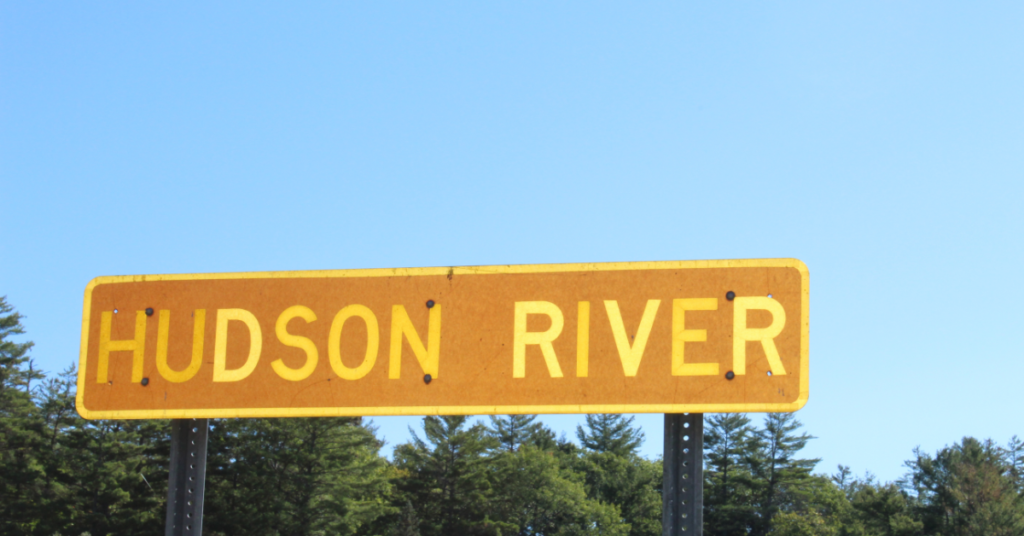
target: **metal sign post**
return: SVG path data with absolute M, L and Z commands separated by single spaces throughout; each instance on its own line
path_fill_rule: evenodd
M 208 419 L 177 419 L 172 421 L 172 439 L 170 455 L 169 480 L 165 532 L 166 536 L 202 535 L 202 524 L 208 437 Z
M 665 414 L 665 426 L 663 470 L 663 536 L 701 536 L 703 531 L 702 522 L 703 498 L 703 414 L 689 413 L 685 414 Z

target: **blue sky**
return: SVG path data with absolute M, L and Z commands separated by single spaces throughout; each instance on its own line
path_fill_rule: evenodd
M 4 3 L 0 11 L 0 292 L 24 314 L 38 364 L 54 372 L 77 360 L 83 287 L 98 275 L 499 264 L 788 257 L 801 258 L 811 271 L 811 397 L 798 417 L 816 438 L 805 452 L 822 459 L 821 472 L 841 463 L 894 480 L 916 445 L 930 451 L 969 435 L 1004 441 L 1024 431 L 1022 249 L 1024 185 L 1024 7 L 1019 3 L 886 2 L 638 3 L 577 2 L 216 4 Z M 661 415 L 638 416 L 648 438 L 644 455 L 661 454 Z M 404 440 L 414 419 L 375 419 L 391 445 Z M 571 436 L 579 416 L 546 419 Z

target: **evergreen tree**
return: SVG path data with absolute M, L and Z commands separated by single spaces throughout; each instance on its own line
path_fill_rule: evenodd
M 1024 495 L 1024 442 L 1018 436 L 1014 435 L 1010 440 L 1005 450 L 1006 454 L 1006 460 L 1008 467 L 1010 476 L 1016 487 L 1019 494 Z
M 619 508 L 623 519 L 630 527 L 629 534 L 633 536 L 661 534 L 661 498 L 662 474 L 661 463 L 647 460 L 638 455 L 637 451 L 643 440 L 643 433 L 632 425 L 634 418 L 611 414 L 586 415 L 586 428 L 577 426 L 577 436 L 584 450 L 575 467 L 584 477 L 589 497 L 603 503 L 614 505 Z
M 541 423 L 536 422 L 537 415 L 513 415 L 495 416 L 489 416 L 490 422 L 488 433 L 496 439 L 501 449 L 508 451 L 515 451 L 525 443 L 532 443 L 543 427 Z
M 618 414 L 587 414 L 586 419 L 586 430 L 581 426 L 577 427 L 577 436 L 583 448 L 599 453 L 609 452 L 619 456 L 634 455 L 644 439 L 644 433 L 632 425 L 634 418 Z
M 38 458 L 41 436 L 41 430 L 36 408 L 30 392 L 32 380 L 41 378 L 39 372 L 32 369 L 28 354 L 33 342 L 14 342 L 11 337 L 24 334 L 24 328 L 21 322 L 22 316 L 8 304 L 5 297 L 0 297 L 0 534 L 28 534 L 33 530 L 34 520 L 41 514 L 39 500 L 40 485 L 44 478 L 43 469 Z
M 556 436 L 555 432 L 541 423 L 538 428 L 530 437 L 528 443 L 541 450 L 548 452 L 552 452 L 560 456 L 568 455 L 574 459 L 578 449 L 574 443 L 567 439 L 564 432 L 560 437 Z
M 413 503 L 421 520 L 420 531 L 424 536 L 495 534 L 506 525 L 497 524 L 487 517 L 493 495 L 489 451 L 497 447 L 497 441 L 488 435 L 485 427 L 479 424 L 467 426 L 467 416 L 429 416 L 424 418 L 424 439 L 413 433 L 412 442 L 401 445 L 395 449 L 394 463 L 403 476 L 398 481 L 398 486 L 404 497 Z
M 289 418 L 285 419 L 236 419 L 215 421 L 211 430 L 204 526 L 212 533 L 233 534 L 301 535 L 320 534 L 354 534 L 390 510 L 385 500 L 389 491 L 387 466 L 378 453 L 380 446 L 372 431 L 353 418 Z
M 610 452 L 585 451 L 577 464 L 577 470 L 583 474 L 586 484 L 589 497 L 603 503 L 614 505 L 620 510 L 623 521 L 629 525 L 629 535 L 634 536 L 646 535 L 653 536 L 661 534 L 661 491 L 663 478 L 661 461 L 649 461 L 635 454 L 621 456 Z
M 70 498 L 69 486 L 74 480 L 75 468 L 68 464 L 68 458 L 64 451 L 68 431 L 81 420 L 75 410 L 75 385 L 76 371 L 74 365 L 55 377 L 44 379 L 34 392 L 42 424 L 37 454 L 44 473 L 39 491 L 37 506 L 46 511 L 45 515 L 37 515 L 36 533 L 62 534 L 72 529 L 71 523 L 74 518 L 74 503 Z
M 419 526 L 420 521 L 411 502 L 406 500 L 396 519 L 387 532 L 387 536 L 420 536 Z
M 41 473 L 34 490 L 31 513 L 34 534 L 157 534 L 162 531 L 167 480 L 167 459 L 169 444 L 165 421 L 85 421 L 74 411 L 76 372 L 73 366 L 58 375 L 45 380 L 34 390 L 39 426 L 34 456 Z
M 1024 498 L 1017 490 L 1003 452 L 991 441 L 982 442 L 966 436 L 960 443 L 942 449 L 933 457 L 915 449 L 915 459 L 907 462 L 910 472 L 907 485 L 916 495 L 916 508 L 924 525 L 925 535 L 962 536 L 984 534 L 988 536 L 1019 536 L 1024 533 Z
M 10 337 L 25 334 L 24 327 L 21 323 L 22 315 L 14 311 L 14 307 L 7 303 L 6 296 L 0 296 L 0 411 L 4 417 L 16 417 L 32 405 L 30 393 L 30 382 L 43 377 L 40 372 L 32 369 L 28 352 L 35 344 L 29 341 L 20 343 L 9 340 Z
M 704 438 L 705 477 L 704 496 L 704 531 L 709 536 L 746 536 L 749 527 L 753 526 L 755 514 L 752 492 L 750 487 L 751 475 L 745 460 L 752 456 L 755 444 L 749 418 L 740 413 L 724 413 L 707 417 Z
M 828 477 L 815 475 L 808 478 L 798 486 L 792 487 L 787 495 L 787 501 L 772 518 L 770 533 L 774 536 L 866 536 L 861 525 L 856 520 L 848 499 L 841 489 Z M 877 533 L 866 533 L 873 535 Z
M 66 479 L 67 499 L 70 503 L 70 525 L 76 534 L 159 534 L 162 530 L 166 493 L 169 441 L 166 421 L 133 421 L 99 420 L 89 421 L 77 418 L 71 422 L 55 453 L 61 457 L 67 465 L 61 471 Z
M 882 536 L 919 536 L 923 529 L 923 524 L 918 520 L 914 519 L 910 511 L 908 498 L 898 485 L 892 483 L 881 485 L 877 485 L 872 482 L 858 483 L 852 494 L 851 503 L 858 521 L 867 534 Z
M 496 483 L 490 518 L 512 525 L 511 531 L 503 530 L 501 534 L 516 534 L 522 536 L 561 535 L 626 535 L 629 527 L 623 522 L 617 507 L 588 498 L 582 480 L 567 467 L 562 467 L 557 457 L 528 444 L 515 451 L 502 451 L 492 461 Z
M 837 468 L 838 472 L 829 477 L 844 493 L 851 500 L 860 483 L 859 479 L 853 477 L 849 466 L 839 464 Z M 867 475 L 868 479 L 873 480 L 872 475 Z
M 32 343 L 15 343 L 7 337 L 23 333 L 19 315 L 0 297 L 0 429 L 0 532 L 7 534 L 156 534 L 161 532 L 166 478 L 166 441 L 158 430 L 160 426 L 148 421 L 85 421 L 74 412 L 75 372 L 73 367 L 32 387 L 31 381 L 43 378 L 32 366 L 27 354 Z
M 750 532 L 754 536 L 764 536 L 771 532 L 774 518 L 781 508 L 794 498 L 793 493 L 811 482 L 811 471 L 819 460 L 797 458 L 798 454 L 812 437 L 805 433 L 796 433 L 801 426 L 792 413 L 768 413 L 764 422 L 764 428 L 756 432 L 750 455 L 745 459 L 750 469 L 750 480 L 745 483 L 753 492 L 755 516 Z

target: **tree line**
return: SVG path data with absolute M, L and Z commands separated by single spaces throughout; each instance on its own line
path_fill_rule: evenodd
M 203 528 L 207 534 L 436 536 L 463 535 L 660 535 L 662 463 L 637 454 L 645 436 L 628 416 L 589 414 L 573 440 L 558 435 L 528 414 L 478 420 L 462 416 L 427 416 L 409 442 L 397 446 L 389 462 L 373 428 L 359 418 L 228 419 L 211 421 Z M 934 453 L 913 451 L 905 477 L 895 482 L 879 482 L 870 476 L 856 477 L 841 465 L 833 475 L 814 472 L 819 460 L 801 457 L 811 438 L 792 414 L 765 414 L 756 421 L 746 414 L 714 414 L 705 419 L 704 530 L 708 536 L 965 536 L 969 535 L 1018 536 L 1024 534 L 1024 443 L 1014 436 L 1005 446 L 967 437 Z M 52 535 L 162 534 L 165 515 L 170 437 L 168 420 L 83 420 L 75 413 L 75 369 L 48 377 L 32 366 L 30 342 L 18 343 L 10 339 L 24 333 L 20 315 L 0 297 L 0 533 Z

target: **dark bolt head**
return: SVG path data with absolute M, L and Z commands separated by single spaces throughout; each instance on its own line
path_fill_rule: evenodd
M 429 374 L 425 374 L 424 376 L 424 380 L 425 384 L 429 384 L 432 380 L 432 376 Z
M 734 379 L 735 375 L 733 371 L 728 371 L 725 376 L 727 380 L 731 380 Z
M 141 384 L 143 386 L 147 386 L 149 382 L 149 378 L 148 377 L 144 377 L 143 379 L 142 377 Z
M 733 301 L 736 296 L 735 292 L 731 291 L 726 292 L 726 296 L 727 300 L 732 301 Z
M 145 313 L 148 316 L 152 316 L 154 312 L 153 308 L 146 308 Z
M 426 307 L 429 308 L 433 308 L 435 304 L 436 303 L 432 300 L 428 300 L 426 303 Z

